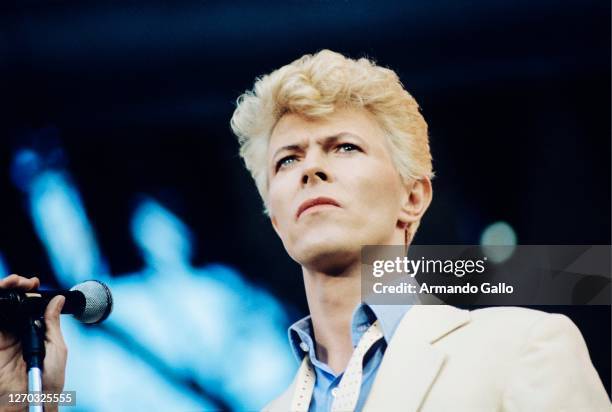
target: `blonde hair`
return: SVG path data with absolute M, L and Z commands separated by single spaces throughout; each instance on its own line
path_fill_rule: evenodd
M 427 125 L 414 98 L 404 89 L 396 73 L 389 69 L 378 66 L 372 61 L 366 58 L 355 60 L 329 50 L 323 50 L 313 55 L 305 55 L 291 63 L 257 79 L 252 90 L 247 91 L 239 97 L 231 121 L 232 130 L 238 138 L 240 146 L 240 154 L 256 183 L 267 213 L 267 192 L 268 180 L 266 162 L 268 142 L 275 125 L 284 114 L 293 113 L 312 118 L 323 118 L 333 113 L 337 108 L 344 107 L 364 108 L 374 115 L 387 136 L 395 166 L 404 180 L 411 178 L 433 177 L 432 164 L 428 138 Z

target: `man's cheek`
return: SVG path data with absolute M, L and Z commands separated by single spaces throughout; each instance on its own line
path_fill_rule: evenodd
M 364 209 L 370 209 L 377 206 L 377 203 L 384 203 L 385 199 L 388 195 L 385 182 L 374 178 L 373 176 L 369 176 L 368 178 L 362 179 L 355 193 L 356 195 L 353 204 L 359 205 Z

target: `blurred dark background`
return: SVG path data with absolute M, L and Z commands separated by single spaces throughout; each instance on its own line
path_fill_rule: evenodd
M 72 174 L 112 273 L 134 272 L 143 264 L 129 234 L 130 217 L 139 194 L 149 195 L 180 216 L 193 231 L 196 243 L 194 265 L 221 261 L 235 266 L 252 282 L 269 290 L 298 316 L 307 313 L 300 269 L 286 254 L 263 213 L 259 196 L 237 153 L 238 146 L 228 124 L 238 95 L 252 86 L 254 79 L 303 55 L 327 48 L 355 57 L 367 56 L 397 71 L 403 83 L 420 104 L 429 125 L 435 172 L 433 203 L 418 231 L 415 244 L 478 244 L 483 230 L 493 222 L 506 221 L 513 229 L 520 244 L 610 244 L 611 215 L 610 132 L 610 1 L 485 1 L 420 2 L 318 1 L 251 2 L 175 1 L 33 1 L 3 2 L 0 6 L 0 249 L 8 266 L 24 274 L 51 274 L 49 262 L 33 227 L 21 192 L 15 187 L 9 170 L 16 150 L 30 146 L 46 154 L 61 148 L 56 162 Z M 610 387 L 610 307 L 554 307 L 579 323 L 606 388 Z

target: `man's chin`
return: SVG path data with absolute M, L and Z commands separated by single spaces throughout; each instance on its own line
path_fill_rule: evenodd
M 301 245 L 294 255 L 294 259 L 303 266 L 315 268 L 320 271 L 328 272 L 341 271 L 343 267 L 360 258 L 360 247 L 351 245 L 348 241 L 334 241 L 330 240 L 319 240 L 306 245 Z

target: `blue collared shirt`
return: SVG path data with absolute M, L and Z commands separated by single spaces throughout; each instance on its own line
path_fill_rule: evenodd
M 384 338 L 375 343 L 364 357 L 362 382 L 356 410 L 360 411 L 363 407 L 371 389 L 374 380 L 383 358 L 384 353 L 400 321 L 412 305 L 370 305 L 365 302 L 357 306 L 352 315 L 351 333 L 353 348 L 357 345 L 363 334 L 371 324 L 378 320 L 382 330 Z M 317 359 L 311 317 L 307 316 L 291 325 L 288 331 L 289 339 L 293 352 L 300 363 L 307 352 L 314 368 L 316 375 L 316 379 L 313 394 L 309 408 L 309 412 L 330 412 L 335 393 L 343 374 L 335 375 L 329 366 Z

